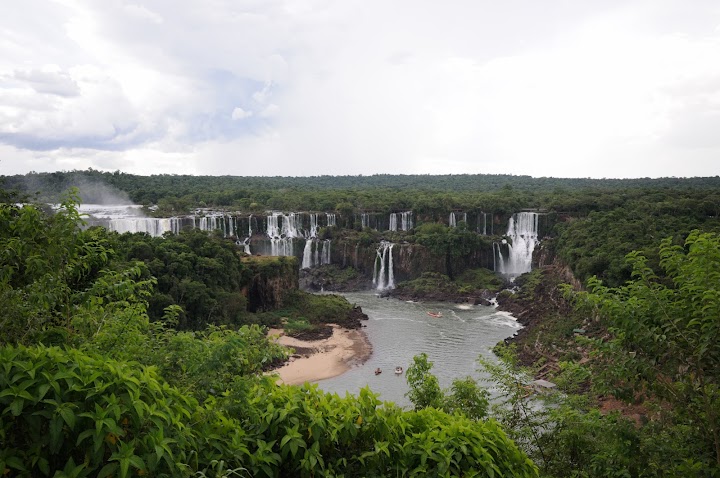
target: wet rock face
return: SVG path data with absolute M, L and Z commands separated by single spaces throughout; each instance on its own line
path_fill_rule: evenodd
M 281 308 L 291 293 L 299 288 L 298 264 L 296 258 L 280 258 L 271 264 L 250 265 L 254 273 L 250 284 L 247 289 L 248 307 L 249 312 L 261 312 Z
M 454 255 L 449 259 L 444 255 L 435 254 L 422 245 L 406 243 L 399 243 L 394 245 L 392 252 L 393 258 L 394 277 L 396 282 L 415 279 L 425 272 L 431 271 L 446 274 L 450 272 L 457 274 L 469 269 L 482 267 L 493 270 L 493 252 L 491 243 L 487 248 L 480 248 L 467 255 L 460 256 Z M 377 244 L 362 245 L 352 240 L 340 240 L 335 243 L 332 252 L 332 264 L 342 267 L 352 267 L 367 279 L 372 279 L 377 256 Z M 349 288 L 332 289 L 325 286 L 323 290 L 354 290 Z M 311 289 L 316 286 L 308 284 Z M 368 285 L 358 282 L 357 285 Z M 320 282 L 315 280 L 316 285 Z

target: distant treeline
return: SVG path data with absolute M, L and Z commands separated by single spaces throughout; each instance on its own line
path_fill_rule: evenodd
M 182 214 L 198 206 L 232 208 L 245 211 L 263 211 L 269 209 L 292 211 L 335 211 L 341 213 L 364 211 L 388 212 L 410 210 L 423 215 L 444 215 L 453 210 L 510 213 L 523 209 L 538 209 L 584 215 L 593 211 L 608 210 L 650 194 L 660 202 L 671 202 L 682 208 L 688 206 L 705 214 L 717 215 L 720 210 L 720 177 L 640 179 L 538 178 L 523 176 L 483 174 L 469 175 L 382 175 L 358 176 L 266 177 L 161 175 L 142 176 L 118 172 L 104 172 L 91 170 L 43 173 L 0 177 L 6 189 L 14 189 L 42 201 L 56 201 L 70 186 L 78 186 L 83 201 L 88 203 L 128 201 L 148 205 L 158 205 L 162 214 Z

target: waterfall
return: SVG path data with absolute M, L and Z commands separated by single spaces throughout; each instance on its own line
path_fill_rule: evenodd
M 318 262 L 315 259 L 317 255 L 317 246 L 315 243 L 315 239 L 317 236 L 318 225 L 317 224 L 317 214 L 310 213 L 310 229 L 308 238 L 306 240 L 302 258 L 302 263 L 301 267 L 304 269 L 311 268 Z M 315 246 L 315 256 L 313 256 L 313 246 Z
M 279 219 L 280 215 L 277 213 L 273 213 L 273 215 L 267 217 L 267 235 L 272 238 L 275 237 L 280 237 L 281 233 L 280 234 Z
M 538 240 L 538 213 L 522 212 L 513 215 L 510 219 L 508 225 L 507 235 L 511 240 L 511 244 L 508 244 L 508 256 L 506 262 L 498 244 L 496 270 L 501 273 L 512 276 L 516 276 L 531 271 L 532 255 Z
M 395 213 L 391 213 L 389 219 L 389 230 L 392 231 L 397 231 L 397 214 Z
M 244 247 L 244 252 L 249 255 L 251 255 L 250 244 L 250 240 L 252 236 L 252 228 L 251 224 L 252 220 L 252 215 L 248 216 L 248 234 L 246 238 L 242 241 L 238 240 L 236 244 L 241 245 Z
M 284 216 L 282 232 L 286 237 L 293 238 L 301 237 L 302 221 L 300 215 L 295 213 L 290 213 L 286 216 Z
M 207 213 L 203 216 L 197 215 L 180 217 L 160 218 L 132 217 L 95 218 L 91 217 L 87 222 L 89 226 L 99 225 L 117 233 L 145 233 L 154 237 L 159 237 L 166 233 L 179 234 L 184 227 L 195 228 L 208 232 L 216 230 L 220 230 L 225 238 L 238 236 L 238 218 L 229 214 Z M 252 235 L 252 228 L 249 224 L 248 231 L 248 237 Z M 201 215 L 204 211 L 195 211 Z
M 361 226 L 363 229 L 367 227 L 371 227 L 369 225 L 369 214 L 367 213 L 361 213 Z
M 310 238 L 306 241 L 303 253 L 302 266 L 303 269 L 311 268 L 323 265 L 331 264 L 331 239 L 320 241 L 314 238 Z
M 134 218 L 110 219 L 106 224 L 107 229 L 120 233 L 145 233 L 151 236 L 156 237 L 162 236 L 165 232 L 173 232 L 180 230 L 180 218 Z
M 407 212 L 395 213 L 390 213 L 389 222 L 389 231 L 396 231 L 400 230 L 404 231 L 408 231 L 413 228 L 413 224 L 412 211 L 405 211 Z M 400 216 L 400 225 L 398 228 L 398 213 Z
M 327 221 L 327 226 L 330 227 L 335 227 L 336 225 L 336 214 L 332 213 L 326 213 Z
M 505 273 L 505 261 L 500 244 L 493 242 L 493 247 L 494 271 L 502 273 Z M 507 244 L 507 240 L 503 240 L 503 244 Z
M 251 255 L 250 247 L 249 243 L 250 239 L 250 237 L 246 237 L 246 238 L 242 240 L 242 241 L 238 239 L 236 242 L 236 245 L 241 246 L 243 246 L 244 252 L 249 255 Z
M 327 239 L 323 241 L 322 252 L 320 260 L 320 265 L 326 265 L 331 263 L 331 239 Z
M 413 228 L 413 226 L 412 211 L 408 211 L 401 213 L 401 227 L 403 231 L 408 231 Z
M 305 269 L 311 268 L 313 265 L 312 247 L 314 242 L 312 239 L 307 239 L 305 243 L 304 252 L 303 250 L 302 268 Z
M 278 212 L 273 212 L 271 216 L 267 216 L 267 225 L 266 232 L 271 241 L 271 256 L 289 256 L 293 255 L 293 238 L 301 236 L 298 226 L 301 223 L 300 218 L 296 213 L 291 213 L 286 216 Z
M 301 215 L 294 213 L 290 213 L 287 215 L 277 212 L 273 212 L 271 216 L 267 216 L 267 225 L 266 232 L 269 237 L 274 238 L 297 238 L 303 236 L 301 232 L 302 224 Z
M 455 214 L 454 212 L 450 212 L 449 219 L 449 226 L 452 227 L 457 227 Z
M 302 259 L 302 268 L 305 269 L 327 264 L 330 264 L 331 240 L 329 239 L 319 241 L 317 237 L 318 227 L 318 214 L 310 214 L 310 229 L 304 247 Z M 327 213 L 328 227 L 335 226 L 335 214 Z
M 482 216 L 482 235 L 494 235 L 493 224 L 493 217 L 492 213 L 481 212 L 478 216 L 478 225 L 477 229 L 480 234 L 480 216 Z M 490 227 L 490 231 L 488 233 L 488 226 Z M 490 220 L 488 223 L 488 218 Z
M 317 237 L 318 225 L 318 215 L 316 214 L 310 214 L 310 225 L 309 238 L 313 238 Z
M 250 215 L 248 219 L 248 227 L 249 235 L 252 236 L 253 232 L 253 230 L 257 231 L 259 230 L 257 218 L 252 215 Z M 255 223 L 255 227 L 253 229 L 253 222 Z
M 203 231 L 210 231 L 218 229 L 218 225 L 217 216 L 213 215 L 208 216 L 203 216 L 200 220 L 198 228 Z
M 223 216 L 224 227 L 223 232 L 225 238 L 237 235 L 236 234 L 236 219 L 232 215 Z
M 392 251 L 394 244 L 386 241 L 382 241 L 379 246 L 376 252 L 376 258 L 373 270 L 373 283 L 376 287 L 377 290 L 391 289 L 395 287 L 394 276 L 394 271 Z

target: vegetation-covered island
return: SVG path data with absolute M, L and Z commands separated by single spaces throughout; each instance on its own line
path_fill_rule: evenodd
M 580 477 L 719 476 L 720 466 L 720 178 L 608 180 L 538 178 L 496 175 L 327 177 L 295 178 L 144 176 L 90 170 L 4 177 L 0 200 L 0 473 L 4 476 L 435 476 Z M 380 401 L 370 389 L 343 398 L 312 385 L 280 385 L 271 371 L 285 361 L 289 352 L 267 336 L 268 328 L 284 328 L 287 335 L 326 335 L 329 322 L 353 329 L 361 326 L 362 313 L 340 296 L 307 292 L 371 289 L 383 295 L 416 300 L 445 300 L 476 304 L 497 303 L 525 325 L 516 336 L 496 346 L 497 361 L 480 360 L 489 381 L 459 380 L 442 390 L 427 357 L 419 354 L 406 372 L 410 409 Z M 130 217 L 86 217 L 81 211 L 87 203 L 141 204 Z

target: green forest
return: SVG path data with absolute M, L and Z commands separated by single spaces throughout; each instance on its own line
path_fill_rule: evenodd
M 0 275 L 0 472 L 12 476 L 512 476 L 581 477 L 720 476 L 720 178 L 604 180 L 489 175 L 274 178 L 140 176 L 92 170 L 4 177 L 0 209 L 1 270 Z M 502 290 L 504 281 L 485 267 L 469 267 L 480 250 L 491 250 L 502 234 L 484 235 L 463 225 L 447 227 L 448 212 L 489 213 L 498 218 L 526 209 L 544 214 L 544 232 L 533 271 L 516 279 L 514 291 L 500 291 L 497 301 L 525 322 L 519 337 L 494 348 L 499 360 L 478 362 L 493 384 L 460 379 L 443 391 L 426 356 L 417 356 L 407 372 L 411 410 L 380 402 L 370 389 L 343 398 L 311 386 L 280 386 L 267 372 L 286 359 L 287 352 L 266 338 L 266 327 L 317 328 L 339 317 L 352 325 L 352 305 L 338 296 L 317 296 L 299 290 L 297 258 L 246 256 L 234 242 L 217 234 L 188 229 L 176 235 L 119 234 L 85 225 L 77 204 L 111 197 L 157 207 L 153 214 L 164 216 L 210 207 L 245 213 L 262 213 L 269 210 L 335 212 L 339 225 L 322 231 L 323 236 L 373 250 L 379 239 L 388 237 L 426 255 L 398 291 L 428 296 L 435 289 L 448 296 Z M 383 213 L 412 211 L 416 218 L 414 229 L 390 234 L 361 228 L 355 216 L 368 211 Z M 347 263 L 317 271 L 326 280 L 354 279 L 360 272 Z M 556 388 L 540 392 L 531 385 L 536 377 L 552 380 Z M 268 283 L 281 284 L 282 295 L 268 294 Z M 61 203 L 53 213 L 43 202 Z M 499 390 L 491 400 L 487 388 Z

